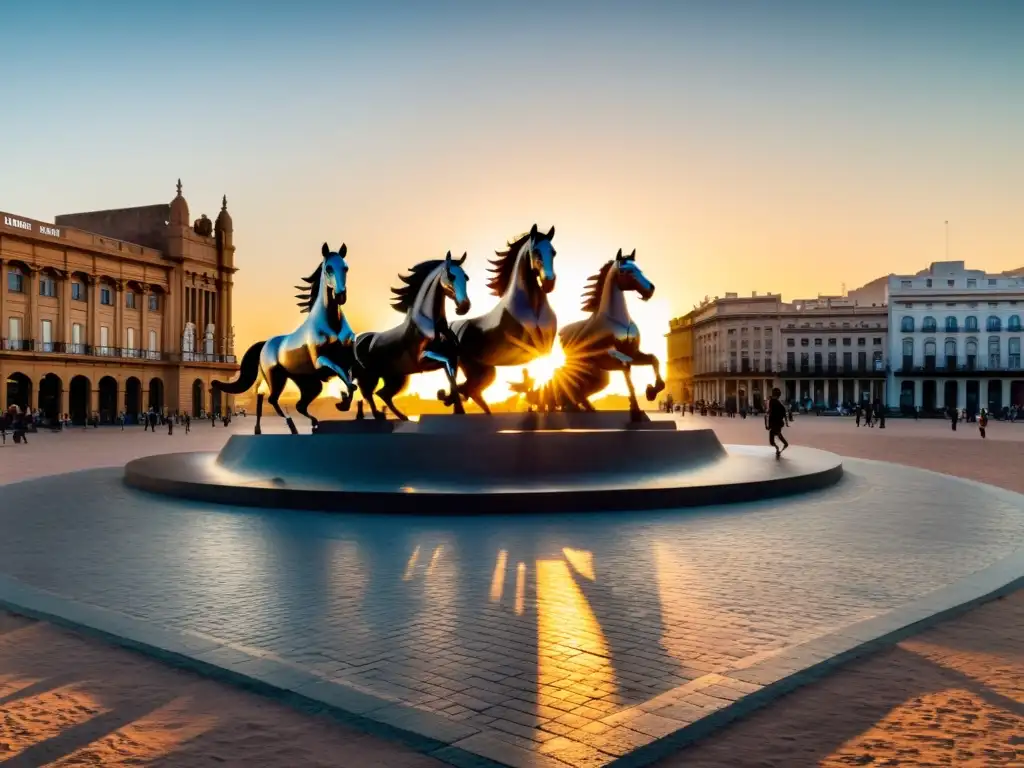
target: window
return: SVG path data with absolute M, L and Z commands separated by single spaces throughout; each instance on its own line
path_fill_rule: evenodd
M 844 347 L 853 345 L 852 344 L 852 339 L 848 337 L 844 337 L 842 341 L 842 344 Z
M 148 297 L 148 307 L 149 311 L 159 311 L 159 296 L 155 294 L 150 294 Z
M 902 346 L 903 366 L 905 370 L 911 369 L 913 366 L 914 345 L 913 340 L 908 338 L 903 340 Z
M 864 337 L 859 337 L 857 340 L 857 346 L 866 346 L 866 338 Z
M 951 279 L 950 279 L 948 280 L 947 281 L 947 287 L 954 287 L 955 285 L 955 281 Z
M 8 317 L 8 339 L 11 341 L 17 342 L 21 340 L 21 318 L 17 317 Z
M 102 354 L 109 354 L 108 347 L 109 349 L 109 328 L 106 326 L 100 326 L 100 346 L 102 350 Z
M 102 305 L 111 306 L 113 305 L 111 288 L 107 287 L 102 287 L 100 290 L 100 302 Z
M 977 342 L 973 339 L 969 339 L 966 344 L 965 366 L 968 370 L 972 370 L 976 368 L 977 354 Z
M 1019 369 L 1021 366 L 1020 350 L 1021 344 L 1021 339 L 1018 337 L 1009 340 L 1008 345 L 1008 364 L 1011 369 Z
M 129 291 L 125 293 L 126 308 L 132 309 L 136 309 L 136 295 L 133 291 Z
M 884 369 L 882 354 L 880 351 L 875 351 L 873 354 L 873 367 L 875 371 L 883 371 Z
M 867 368 L 867 356 L 866 351 L 858 352 L 858 369 L 861 371 L 865 371 Z
M 152 353 L 156 353 L 158 350 L 158 346 L 157 331 L 150 329 L 148 335 L 148 350 Z
M 997 316 L 989 316 L 987 319 L 986 330 L 990 332 L 997 332 L 1001 331 L 1001 319 Z
M 936 330 L 936 321 L 934 317 L 930 316 L 926 316 L 922 322 L 922 331 L 928 333 L 934 333 Z
M 946 360 L 946 369 L 955 369 L 957 366 L 957 342 L 953 339 L 946 339 L 944 347 L 944 352 Z
M 843 367 L 844 371 L 848 371 L 852 370 L 853 363 L 852 362 L 852 352 L 843 352 Z
M 964 327 L 965 331 L 978 331 L 978 324 L 976 316 L 969 316 L 965 318 Z
M 786 346 L 789 347 L 794 347 L 795 345 L 795 341 L 796 340 L 791 337 L 786 339 Z
M 904 316 L 901 320 L 901 332 L 907 333 L 914 331 L 914 319 L 909 316 Z
M 80 354 L 84 352 L 83 337 L 83 326 L 77 322 L 72 325 L 72 347 L 71 352 L 75 354 Z
M 814 346 L 817 347 L 823 346 L 823 340 L 820 338 L 815 338 L 814 341 Z
M 1021 331 L 1021 321 L 1019 315 L 1012 315 L 1008 320 L 1008 330 L 1012 332 L 1017 332 Z
M 988 365 L 990 369 L 1000 369 L 1000 340 L 998 336 L 991 336 L 988 341 L 988 356 L 989 358 Z
M 834 338 L 830 338 L 829 337 L 827 346 L 833 347 L 837 345 L 837 340 Z
M 901 288 L 908 289 L 912 287 L 912 281 L 910 280 L 902 280 L 901 283 Z
M 40 351 L 47 352 L 53 352 L 52 327 L 52 321 L 48 319 L 44 319 L 40 321 L 41 339 L 42 346 Z
M 880 337 L 876 337 L 874 338 L 873 339 L 873 345 L 876 346 L 881 346 L 884 340 Z
M 997 279 L 988 279 L 988 285 L 991 286 L 996 286 L 997 284 Z
M 805 352 L 801 352 L 801 372 L 807 372 L 809 368 L 809 353 Z
M 44 276 L 39 281 L 39 295 L 46 297 L 56 297 L 56 284 L 54 279 L 48 276 Z
M 977 280 L 975 279 L 967 279 L 967 287 L 970 288 L 976 288 L 977 286 Z
M 11 267 L 8 272 L 8 291 L 14 293 L 24 293 L 24 277 L 19 268 L 15 267 Z
M 827 362 L 829 371 L 835 371 L 837 367 L 837 352 L 829 352 Z
M 800 339 L 801 346 L 805 347 L 809 346 L 810 342 L 808 338 L 805 337 Z
M 792 372 L 796 370 L 795 352 L 787 352 L 787 369 Z
M 85 301 L 85 293 L 84 286 L 81 282 L 72 282 L 71 288 L 72 292 L 71 296 L 72 300 L 81 301 Z
M 946 332 L 954 332 L 954 333 L 958 331 L 958 325 L 957 318 L 953 316 L 948 316 L 945 320 L 945 328 Z
M 129 356 L 134 356 L 135 350 L 135 329 L 130 327 L 126 329 L 126 346 Z
M 814 355 L 814 363 L 815 371 L 821 372 L 823 365 L 822 354 L 817 351 Z
M 926 280 L 926 287 L 930 287 L 929 288 L 933 286 L 933 282 L 931 278 L 930 278 Z
M 936 344 L 934 340 L 929 340 L 924 343 L 924 365 L 927 370 L 934 370 L 936 365 Z

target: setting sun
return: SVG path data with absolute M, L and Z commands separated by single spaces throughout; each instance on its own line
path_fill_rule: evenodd
M 556 335 L 551 352 L 547 355 L 534 360 L 525 367 L 534 382 L 534 386 L 539 388 L 550 381 L 554 376 L 557 370 L 565 364 L 565 357 L 560 340 Z

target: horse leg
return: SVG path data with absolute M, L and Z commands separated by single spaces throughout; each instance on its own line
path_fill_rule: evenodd
M 427 350 L 422 356 L 421 365 L 426 359 L 440 364 L 449 382 L 449 392 L 445 394 L 444 390 L 439 390 L 437 394 L 439 400 L 446 405 L 453 406 L 454 414 L 464 414 L 465 412 L 462 402 L 462 398 L 459 392 L 457 380 L 457 364 L 442 353 Z
M 298 434 L 297 430 L 292 419 L 287 416 L 279 404 L 279 399 L 283 391 L 288 379 L 287 372 L 279 366 L 275 366 L 269 370 L 268 383 L 271 391 L 267 399 L 267 401 L 274 409 L 279 416 L 285 420 L 292 434 Z
M 256 421 L 254 434 L 258 435 L 262 434 L 261 429 L 261 420 L 263 407 L 264 397 L 263 393 L 257 393 L 256 400 Z
M 374 390 L 379 381 L 379 376 L 375 374 L 370 374 L 364 370 L 360 370 L 356 377 L 360 393 L 363 399 L 369 406 L 374 419 L 380 420 L 387 417 L 378 409 L 375 401 Z
M 297 383 L 300 391 L 300 398 L 296 405 L 296 410 L 311 421 L 313 431 L 316 431 L 319 421 L 313 416 L 309 414 L 308 409 L 309 405 L 322 393 L 323 386 L 321 381 L 314 379 L 304 379 Z
M 314 365 L 317 370 L 321 370 L 326 369 L 336 374 L 346 387 L 346 395 L 343 396 L 342 401 L 339 405 L 344 405 L 338 410 L 347 410 L 350 405 L 356 386 L 352 381 L 350 373 L 325 356 L 322 355 L 316 358 Z
M 659 393 L 665 389 L 665 383 L 661 376 L 659 360 L 655 355 L 641 352 L 638 352 L 633 355 L 633 360 L 632 365 L 651 366 L 656 378 L 654 385 L 648 385 L 646 389 L 646 397 L 649 402 L 653 402 Z
M 468 397 L 479 406 L 484 413 L 491 414 L 491 410 L 482 395 L 483 391 L 492 384 L 496 377 L 496 367 L 473 363 L 467 364 L 463 363 L 463 370 L 467 378 L 458 389 L 460 394 Z
M 398 419 L 405 421 L 409 420 L 407 415 L 400 411 L 394 404 L 393 397 L 403 390 L 408 377 L 404 374 L 395 374 L 390 377 L 385 377 L 383 386 L 376 394 L 392 411 Z

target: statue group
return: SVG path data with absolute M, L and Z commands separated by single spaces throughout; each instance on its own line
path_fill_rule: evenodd
M 259 435 L 265 384 L 267 401 L 282 418 L 287 418 L 278 401 L 289 378 L 301 393 L 295 409 L 316 424 L 308 409 L 328 381 L 337 377 L 346 389 L 336 408 L 349 411 L 357 388 L 376 418 L 386 418 L 378 399 L 400 419 L 408 419 L 393 401 L 414 374 L 442 370 L 449 382 L 437 396 L 457 414 L 464 413 L 464 401 L 470 400 L 486 413 L 491 412 L 483 393 L 495 379 L 497 367 L 522 366 L 551 352 L 557 333 L 566 361 L 550 380 L 537 389 L 527 378 L 517 388 L 531 406 L 543 411 L 594 411 L 590 398 L 608 386 L 611 372 L 623 372 L 634 416 L 641 413 L 630 374 L 634 366 L 651 366 L 657 378 L 644 394 L 652 402 L 664 386 L 657 357 L 641 351 L 639 330 L 628 311 L 624 294 L 633 291 L 646 301 L 654 294 L 654 285 L 644 276 L 633 253 L 625 255 L 620 251 L 591 277 L 583 295 L 583 310 L 588 317 L 559 329 L 548 298 L 556 286 L 554 228 L 544 234 L 535 226 L 527 233 L 515 239 L 492 260 L 488 288 L 499 300 L 486 314 L 466 318 L 471 308 L 467 292 L 466 255 L 425 261 L 412 267 L 393 291 L 392 306 L 404 319 L 392 329 L 355 334 L 344 315 L 348 276 L 347 249 L 344 244 L 334 252 L 324 243 L 321 262 L 299 288 L 299 307 L 310 316 L 295 332 L 256 343 L 244 354 L 236 381 L 212 383 L 216 390 L 239 395 L 257 386 L 256 431 Z M 454 304 L 456 319 L 448 321 L 447 302 Z

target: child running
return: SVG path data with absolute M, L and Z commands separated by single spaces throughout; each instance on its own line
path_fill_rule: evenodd
M 790 446 L 782 433 L 782 429 L 787 425 L 787 415 L 785 407 L 780 401 L 781 393 L 780 388 L 773 388 L 769 402 L 768 411 L 766 415 L 766 426 L 769 432 L 769 444 L 776 449 L 776 459 L 780 458 L 782 452 Z M 776 443 L 776 437 L 782 444 L 781 449 Z

